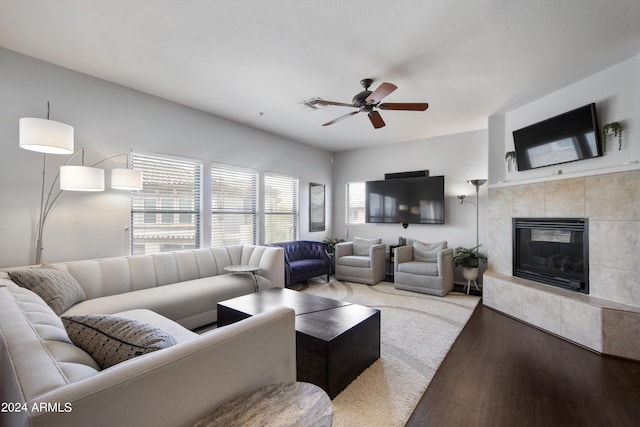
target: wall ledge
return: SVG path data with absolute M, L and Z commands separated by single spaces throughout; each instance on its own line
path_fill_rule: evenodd
M 488 188 L 500 188 L 512 186 L 537 183 L 565 179 L 583 177 L 598 175 L 621 172 L 631 171 L 640 169 L 640 162 L 637 160 L 631 160 L 618 165 L 594 169 L 570 172 L 562 173 L 561 170 L 562 165 L 552 166 L 548 167 L 549 171 L 549 175 L 517 179 L 506 179 L 503 181 L 499 181 L 496 183 L 489 183 Z

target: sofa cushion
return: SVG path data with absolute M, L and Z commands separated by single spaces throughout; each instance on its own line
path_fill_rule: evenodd
M 20 286 L 30 290 L 37 294 L 57 315 L 61 315 L 63 312 L 76 303 L 85 300 L 85 295 L 83 290 L 75 278 L 68 273 L 57 268 L 42 266 L 43 267 L 25 268 L 8 272 L 10 279 Z
M 361 256 L 349 255 L 347 256 L 340 257 L 338 261 L 340 265 L 356 267 L 360 267 L 369 268 L 370 266 L 370 256 Z
M 304 259 L 290 262 L 290 266 L 292 270 L 303 270 L 317 268 L 322 268 L 328 265 L 327 261 L 323 259 Z
M 373 245 L 381 243 L 381 239 L 365 239 L 357 237 L 354 237 L 353 242 L 353 255 L 360 256 L 370 256 L 370 249 Z
M 438 270 L 437 263 L 431 262 L 410 261 L 398 264 L 398 271 L 400 272 L 423 275 L 438 276 Z
M 81 348 L 91 355 L 100 367 L 104 369 L 129 359 L 161 349 L 169 347 L 177 343 L 173 337 L 163 330 L 155 326 L 138 321 L 117 316 L 105 315 L 80 315 L 78 316 L 63 316 L 62 319 L 70 339 L 77 346 Z
M 437 257 L 439 252 L 443 249 L 447 248 L 447 241 L 443 241 L 434 243 L 424 243 L 416 240 L 413 244 L 414 260 L 424 262 L 437 262 Z

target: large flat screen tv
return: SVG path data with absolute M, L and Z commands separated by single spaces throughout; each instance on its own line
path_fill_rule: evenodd
M 392 223 L 415 224 L 444 224 L 445 213 L 444 202 L 444 176 L 434 176 L 432 177 L 408 178 L 400 178 L 366 182 L 365 190 L 366 198 L 366 209 L 365 218 L 367 223 Z
M 517 130 L 513 132 L 514 145 L 518 170 L 522 171 L 602 156 L 602 146 L 596 111 L 596 107 L 593 103 Z

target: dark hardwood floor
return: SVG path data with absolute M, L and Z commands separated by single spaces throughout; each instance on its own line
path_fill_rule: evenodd
M 487 308 L 480 303 L 443 362 L 406 425 L 410 427 L 437 426 L 542 426 L 640 426 L 640 363 L 599 355 Z

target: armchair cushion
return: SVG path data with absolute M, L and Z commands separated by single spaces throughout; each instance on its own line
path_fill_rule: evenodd
M 369 268 L 371 264 L 370 257 L 368 256 L 361 256 L 350 255 L 344 256 L 339 258 L 338 261 L 340 265 Z
M 381 239 L 365 239 L 357 237 L 354 237 L 353 242 L 353 255 L 360 256 L 370 256 L 370 249 L 373 245 L 377 244 L 381 244 Z
M 443 241 L 434 243 L 426 243 L 415 240 L 413 244 L 413 255 L 415 261 L 426 262 L 430 262 L 434 263 L 437 262 L 438 253 L 443 249 L 447 248 L 447 241 Z
M 410 261 L 411 262 L 405 262 L 398 265 L 398 271 L 401 272 L 415 274 L 434 276 L 438 276 L 438 266 L 437 262 Z

